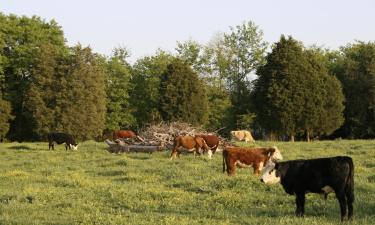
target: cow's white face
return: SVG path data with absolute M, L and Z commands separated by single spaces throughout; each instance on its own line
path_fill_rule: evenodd
M 276 176 L 275 163 L 270 159 L 266 164 L 263 170 L 260 178 L 261 181 L 267 184 L 275 184 L 280 182 L 280 177 L 278 177 Z
M 272 160 L 275 161 L 279 161 L 283 159 L 283 158 L 279 150 L 276 146 L 274 146 L 272 147 L 276 150 L 275 151 L 271 157 Z
M 75 145 L 70 144 L 70 148 L 74 150 L 78 150 L 78 145 L 79 144 Z

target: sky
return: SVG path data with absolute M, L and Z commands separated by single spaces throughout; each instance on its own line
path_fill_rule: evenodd
M 0 0 L 0 12 L 7 14 L 12 14 L 29 16 L 36 15 L 48 21 L 52 19 L 56 20 L 64 32 L 68 45 L 72 46 L 79 43 L 85 46 L 89 46 L 96 52 L 109 56 L 115 47 L 125 47 L 131 51 L 132 61 L 148 55 L 153 55 L 158 48 L 173 52 L 178 42 L 183 42 L 191 39 L 205 45 L 219 32 L 229 32 L 230 28 L 241 24 L 246 21 L 253 21 L 264 33 L 264 40 L 271 44 L 278 41 L 282 34 L 289 35 L 302 42 L 307 46 L 316 45 L 334 50 L 358 40 L 367 42 L 375 40 L 375 0 L 369 0 L 229 0 L 113 0 L 65 0 L 61 1 L 53 0 Z

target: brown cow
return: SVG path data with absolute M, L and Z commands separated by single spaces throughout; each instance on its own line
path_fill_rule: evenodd
M 209 158 L 211 158 L 211 155 L 215 153 L 218 147 L 220 141 L 218 136 L 210 134 L 200 134 L 202 135 L 197 135 L 195 136 L 200 137 L 204 139 L 206 143 L 210 148 L 210 150 L 208 152 Z
M 121 138 L 132 138 L 136 137 L 135 133 L 133 131 L 129 130 L 117 130 L 119 131 L 114 131 L 113 134 L 113 140 L 115 140 Z
M 202 137 L 194 136 L 196 137 L 190 136 L 179 136 L 175 138 L 174 142 L 174 146 L 171 153 L 171 159 L 178 157 L 181 152 L 182 151 L 178 149 L 181 147 L 186 148 L 188 152 L 194 152 L 200 154 L 200 150 L 203 149 L 203 151 L 207 151 L 210 150 L 205 141 Z
M 223 152 L 223 174 L 225 171 L 225 165 L 227 168 L 227 174 L 231 176 L 235 174 L 236 165 L 243 167 L 250 167 L 252 166 L 254 170 L 254 174 L 259 175 L 260 171 L 265 164 L 270 158 L 274 161 L 282 160 L 282 156 L 280 152 L 276 146 L 272 147 L 257 147 L 253 148 L 235 147 L 226 147 Z

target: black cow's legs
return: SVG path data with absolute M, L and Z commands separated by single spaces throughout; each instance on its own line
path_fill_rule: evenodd
M 340 206 L 341 217 L 341 221 L 344 221 L 344 219 L 346 215 L 347 207 L 346 198 L 344 194 L 342 193 L 337 194 L 336 192 L 336 196 L 339 202 Z
M 296 216 L 303 217 L 304 215 L 304 210 L 305 198 L 305 194 L 303 193 L 297 193 L 296 196 L 296 207 L 297 205 L 296 212 L 295 211 L 296 215 Z
M 354 198 L 354 194 L 352 189 L 346 191 L 346 198 L 348 209 L 348 220 L 350 220 L 352 218 L 353 214 L 353 206 Z

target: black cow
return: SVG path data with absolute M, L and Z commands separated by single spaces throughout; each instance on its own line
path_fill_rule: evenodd
M 73 136 L 67 133 L 50 133 L 48 134 L 49 150 L 50 150 L 52 146 L 52 150 L 54 150 L 54 143 L 60 144 L 65 143 L 65 147 L 67 151 L 68 147 L 70 149 L 77 150 L 78 146 L 73 137 Z
M 327 194 L 334 191 L 339 202 L 341 214 L 341 221 L 344 221 L 348 207 L 348 219 L 350 220 L 353 214 L 354 190 L 354 167 L 352 159 L 346 156 L 340 156 L 336 157 L 312 159 L 308 160 L 297 160 L 275 163 L 269 161 L 262 172 L 261 181 L 267 183 L 276 183 L 280 182 L 287 193 L 291 195 L 296 194 L 296 216 L 303 216 L 304 214 L 305 193 L 311 192 L 316 193 Z

